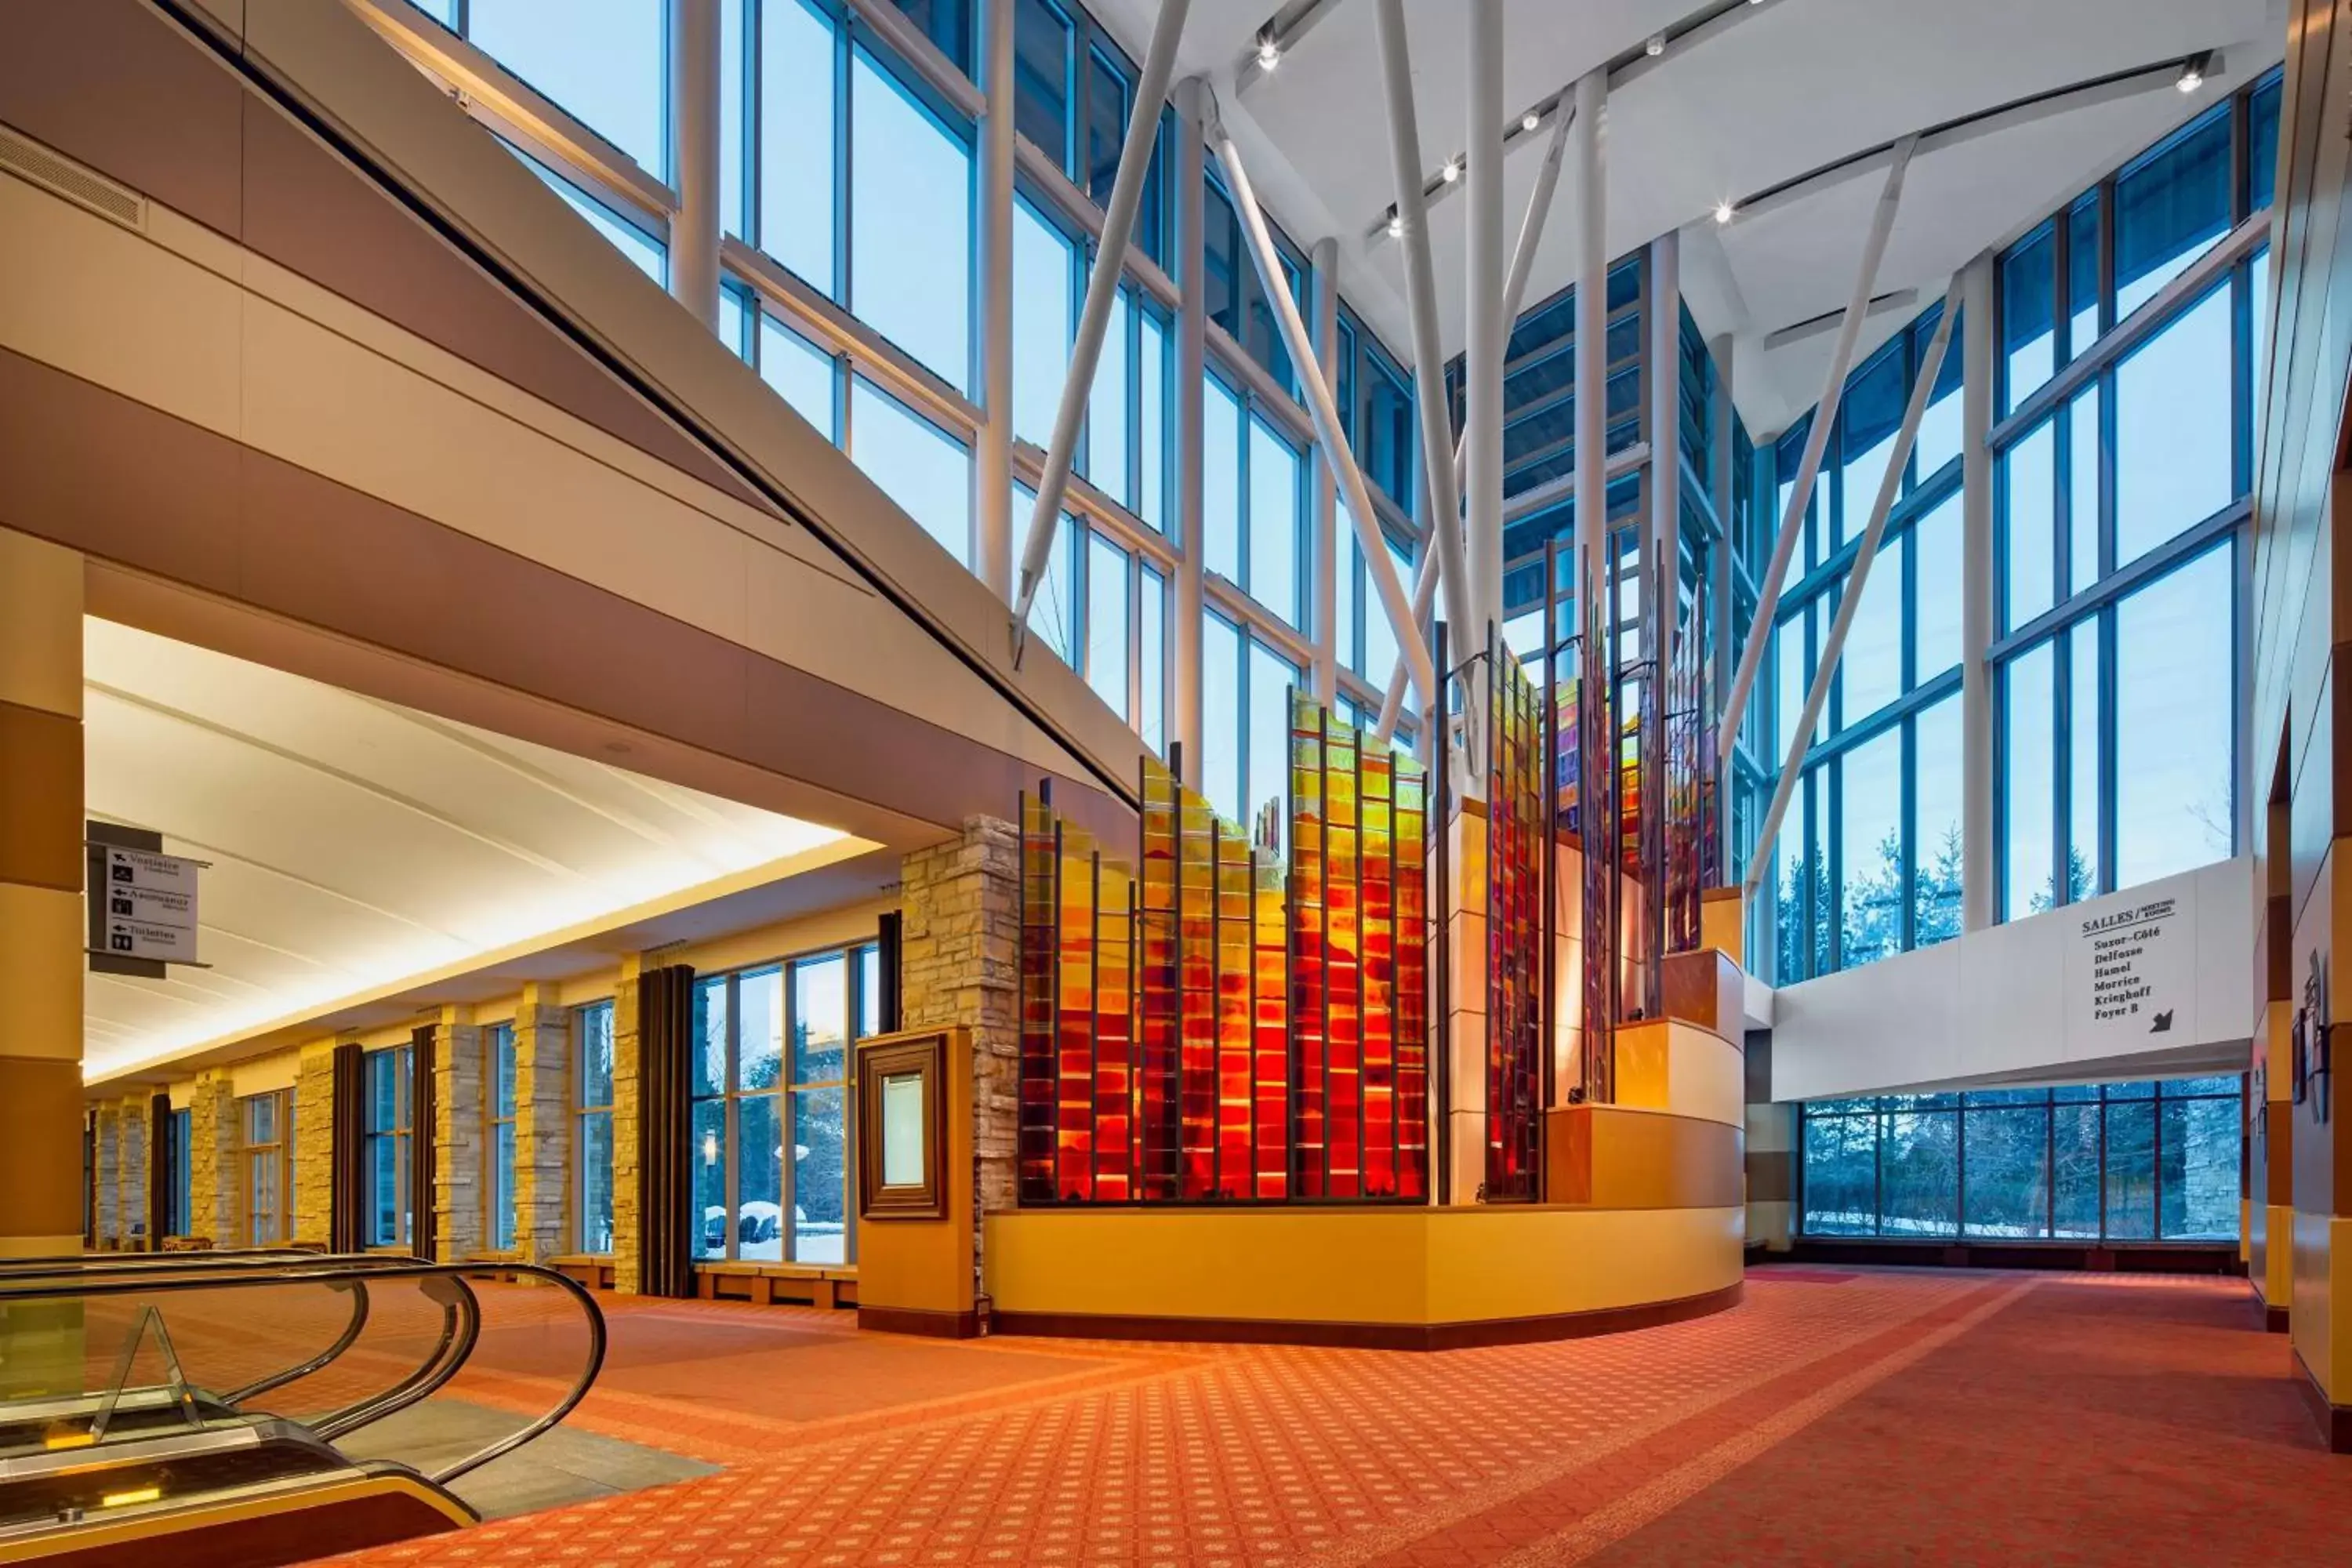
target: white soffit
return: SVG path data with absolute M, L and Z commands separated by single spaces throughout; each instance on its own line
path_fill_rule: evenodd
M 782 876 L 872 847 L 835 830 L 367 697 L 93 617 L 85 620 L 86 808 L 91 818 L 161 832 L 166 851 L 204 860 L 199 950 L 209 969 L 174 968 L 164 982 L 89 974 L 85 984 L 85 1076 L 90 1079 L 337 1005 L 710 885 L 736 887 L 765 867 Z
M 2162 87 L 1933 153 L 1916 162 L 1877 291 L 1916 287 L 1927 304 L 1957 265 L 2011 235 L 2131 153 L 2283 57 L 2285 16 L 2280 0 L 1769 0 L 1702 43 L 1677 43 L 1612 94 L 1607 125 L 1609 255 L 1620 256 L 1685 225 L 1697 251 L 1717 232 L 1707 217 L 1717 201 L 1752 195 L 1915 131 L 2105 75 L 2217 48 L 2223 59 L 2200 92 L 2187 97 Z M 1397 247 L 1366 236 L 1393 198 L 1371 0 L 1319 0 L 1315 18 L 1270 74 L 1237 88 L 1235 68 L 1267 22 L 1308 9 L 1308 0 L 1195 0 L 1180 72 L 1207 75 L 1273 214 L 1300 245 L 1339 237 L 1343 291 L 1393 349 L 1407 347 Z M 1766 353 L 1763 336 L 1843 303 L 1877 184 L 1869 177 L 1827 189 L 1744 234 L 1738 222 L 1722 233 L 1723 257 L 1683 264 L 1688 300 L 1702 331 L 1736 336 L 1736 395 L 1755 434 L 1771 434 L 1817 395 L 1827 337 Z M 1714 6 L 1699 0 L 1508 0 L 1506 11 L 1506 110 L 1514 114 Z M 1421 136 L 1429 170 L 1466 143 L 1465 6 L 1458 0 L 1405 0 Z M 1433 206 L 1432 240 L 1447 353 L 1462 345 L 1464 202 L 1455 196 Z M 1531 274 L 1528 300 L 1538 301 L 1572 280 L 1579 206 L 1572 178 L 1564 184 Z M 1544 139 L 1528 137 L 1507 157 L 1505 226 L 1515 234 Z M 1132 50 L 1147 34 L 1158 0 L 1098 0 L 1095 9 Z M 1868 344 L 1900 324 L 1905 311 L 1873 321 Z

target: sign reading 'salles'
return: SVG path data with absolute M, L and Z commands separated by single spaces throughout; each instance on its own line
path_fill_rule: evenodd
M 2177 1024 L 2185 1031 L 2189 1020 L 2181 1016 L 2182 1004 L 2192 1001 L 2195 964 L 2193 923 L 2178 896 L 2164 896 L 2125 906 L 2080 922 L 2067 966 L 2068 1032 L 2071 1040 L 2097 1039 L 2116 1054 L 2172 1045 Z

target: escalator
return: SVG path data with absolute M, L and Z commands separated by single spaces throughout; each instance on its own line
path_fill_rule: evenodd
M 377 1256 L 182 1254 L 10 1262 L 0 1266 L 0 1563 L 136 1563 L 161 1551 L 175 1564 L 279 1564 L 464 1527 L 478 1518 L 454 1484 L 550 1430 L 584 1397 L 604 1361 L 603 1316 L 582 1286 L 547 1268 L 501 1264 L 499 1272 L 545 1288 L 501 1289 L 507 1341 L 526 1343 L 540 1374 L 518 1383 L 476 1369 L 513 1425 L 452 1459 L 427 1438 L 446 1406 L 478 1413 L 467 1374 L 484 1342 L 486 1317 L 478 1268 Z M 543 1376 L 553 1346 L 563 1373 Z M 576 1335 L 576 1368 L 563 1336 Z

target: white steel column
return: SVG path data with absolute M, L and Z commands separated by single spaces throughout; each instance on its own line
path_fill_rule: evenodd
M 1644 542 L 1644 582 L 1653 585 L 1656 615 L 1650 644 L 1654 664 L 1651 709 L 1662 736 L 1666 672 L 1673 668 L 1679 603 L 1681 486 L 1680 406 L 1681 341 L 1678 231 L 1669 230 L 1654 240 L 1649 251 L 1648 350 L 1650 457 L 1648 484 L 1649 536 Z
M 1312 678 L 1316 700 L 1328 710 L 1336 705 L 1340 629 L 1337 622 L 1337 578 L 1339 568 L 1337 527 L 1337 487 L 1329 464 L 1319 465 L 1314 472 L 1313 542 L 1311 593 L 1312 626 L 1315 652 Z M 1309 254 L 1315 312 L 1314 331 L 1323 376 L 1336 388 L 1339 374 L 1338 284 L 1338 241 L 1328 236 L 1315 243 Z
M 1457 633 L 1465 658 L 1483 650 L 1501 617 L 1503 449 L 1502 364 L 1505 332 L 1501 306 L 1506 261 L 1503 247 L 1502 166 L 1505 109 L 1503 98 L 1503 0 L 1469 0 L 1465 230 L 1466 291 L 1465 552 L 1471 621 Z M 1486 680 L 1473 682 L 1474 733 L 1484 727 Z
M 1993 626 L 1993 461 L 1990 445 L 1995 373 L 1993 255 L 1987 251 L 1969 262 L 1963 271 L 1962 504 L 1962 915 L 1964 931 L 1985 930 L 1994 920 L 1994 760 L 1991 672 L 1987 658 Z
M 1182 283 L 1177 322 L 1175 389 L 1178 559 L 1173 612 L 1174 705 L 1172 733 L 1181 749 L 1181 782 L 1196 790 L 1202 788 L 1204 721 L 1202 679 L 1204 513 L 1203 446 L 1206 313 L 1203 284 L 1205 221 L 1203 187 L 1207 84 L 1197 76 L 1180 83 L 1174 96 L 1178 115 L 1174 274 Z
M 1416 626 L 1427 616 L 1438 581 L 1445 587 L 1452 650 L 1457 663 L 1472 650 L 1465 646 L 1474 619 L 1461 531 L 1459 448 L 1453 443 L 1444 389 L 1444 363 L 1423 184 L 1423 172 L 1401 0 L 1379 0 L 1377 20 L 1406 285 L 1428 537 L 1422 552 L 1412 606 Z M 1384 738 L 1391 732 L 1402 697 L 1404 660 L 1401 652 L 1377 731 Z
M 986 0 L 982 6 L 982 82 L 986 107 L 981 123 L 980 211 L 978 215 L 982 410 L 974 477 L 980 575 L 998 597 L 1010 603 L 1013 595 L 1013 341 L 1012 247 L 1015 158 L 1013 0 Z
M 1386 548 L 1378 516 L 1352 451 L 1332 395 L 1289 289 L 1252 184 L 1228 132 L 1221 124 L 1213 129 L 1213 143 L 1236 213 L 1240 216 L 1261 284 L 1275 311 L 1286 349 L 1306 393 L 1322 457 L 1332 470 L 1353 521 L 1370 575 L 1402 647 L 1412 661 L 1414 681 L 1426 707 L 1438 711 L 1444 698 L 1427 646 L 1411 613 L 1411 602 Z
M 1756 615 L 1721 721 L 1718 744 L 1721 754 L 1730 756 L 1771 631 L 1780 590 L 1803 523 L 1887 239 L 1900 200 L 1905 174 L 1917 138 L 1906 137 L 1896 145 L 1865 242 L 1850 302 L 1842 320 L 1821 396 L 1814 408 L 1808 438 L 1768 568 L 1759 584 Z
M 1501 314 L 1506 340 L 1523 306 L 1532 266 L 1558 184 L 1573 112 L 1565 103 L 1554 110 L 1553 130 L 1525 212 L 1506 281 Z M 1431 545 L 1425 546 L 1416 565 L 1412 594 L 1416 624 L 1426 621 L 1434 600 L 1439 567 L 1433 531 Z M 1401 653 L 1390 676 L 1376 733 L 1385 741 L 1392 731 L 1402 709 L 1409 672 Z M 1450 473 L 1457 499 L 1463 483 L 1465 455 L 1465 439 L 1456 437 L 1451 448 Z M 1441 401 L 1438 409 L 1439 440 L 1449 422 Z M 1420 202 L 1420 186 L 1413 185 L 1413 201 Z M 1423 383 L 1416 364 L 1416 393 Z M 1423 494 L 1428 498 L 1432 489 L 1424 485 Z M 1410 233 L 1412 225 L 1401 223 L 1400 226 Z M 1442 365 L 1437 380 L 1442 392 Z M 1424 425 L 1423 442 L 1430 438 Z
M 720 280 L 720 38 L 719 0 L 672 0 L 669 8 L 669 80 L 672 171 L 678 204 L 670 227 L 668 259 L 670 293 L 712 331 L 718 329 Z
M 1918 428 L 1947 351 L 1961 294 L 1961 278 L 1957 274 L 1948 290 L 1943 312 L 1919 368 L 1864 530 L 1851 565 L 1800 717 L 1790 732 L 1790 744 L 1776 790 L 1761 826 L 1745 882 L 1748 897 L 1754 897 L 1778 830 L 1797 785 L 1804 756 L 1819 722 L 1852 623 L 1861 605 L 1889 514 L 1901 487 Z
M 1607 80 L 1604 68 L 1588 73 L 1575 83 L 1575 123 L 1572 135 L 1579 201 L 1578 263 L 1574 300 L 1573 431 L 1575 605 L 1580 631 L 1608 627 L 1614 608 L 1607 604 L 1608 565 L 1606 450 L 1606 293 L 1607 255 L 1605 170 L 1600 137 L 1606 109 Z M 1608 649 L 1587 643 L 1580 645 L 1581 679 L 1607 690 L 1602 667 Z
M 1014 605 L 1014 647 L 1020 647 L 1024 635 L 1027 611 L 1048 558 L 1102 344 L 1115 306 L 1150 163 L 1152 149 L 1191 0 L 1160 0 L 1159 16 L 1139 77 L 1045 461 L 1021 557 L 1019 588 Z

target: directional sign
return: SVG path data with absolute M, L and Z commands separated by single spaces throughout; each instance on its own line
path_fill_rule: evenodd
M 106 850 L 108 889 L 130 889 L 183 894 L 189 903 L 187 924 L 194 925 L 194 900 L 197 890 L 198 863 L 189 859 L 135 849 L 110 847 Z
M 168 925 L 110 915 L 103 920 L 103 952 L 111 956 L 172 963 L 193 963 L 197 962 L 197 933 L 194 928 Z
M 92 968 L 100 972 L 162 979 L 165 963 L 198 964 L 198 875 L 204 862 L 162 854 L 159 835 L 93 823 L 89 835 L 88 942 Z

